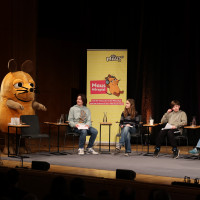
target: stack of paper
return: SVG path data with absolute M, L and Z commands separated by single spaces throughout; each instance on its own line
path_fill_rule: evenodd
M 88 129 L 88 126 L 81 124 L 79 124 L 78 129 Z
M 163 130 L 168 129 L 172 129 L 172 125 L 168 123 L 167 123 L 165 127 L 161 129 Z

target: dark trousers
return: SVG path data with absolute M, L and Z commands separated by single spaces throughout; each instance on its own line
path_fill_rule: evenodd
M 158 136 L 156 140 L 156 147 L 159 147 L 159 149 L 162 144 L 166 136 L 168 140 L 173 148 L 177 148 L 177 143 L 176 141 L 174 132 L 180 131 L 177 129 L 165 129 L 167 130 L 162 130 L 160 131 Z

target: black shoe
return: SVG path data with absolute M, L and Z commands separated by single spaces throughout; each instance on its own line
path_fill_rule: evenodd
M 174 149 L 173 152 L 173 158 L 176 159 L 180 156 L 179 155 L 180 150 L 176 149 Z
M 158 153 L 160 152 L 160 148 L 156 147 L 154 152 L 153 157 L 158 157 Z

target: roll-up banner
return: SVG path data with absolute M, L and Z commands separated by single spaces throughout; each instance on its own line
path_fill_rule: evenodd
M 119 122 L 121 114 L 124 109 L 126 101 L 127 95 L 127 50 L 108 50 L 88 49 L 87 52 L 87 101 L 88 99 L 87 107 L 91 110 L 92 126 L 98 130 L 98 135 L 96 141 L 100 141 L 99 140 L 100 123 L 106 121 L 112 123 L 110 136 L 111 138 L 111 144 L 115 142 L 115 137 L 119 130 Z M 109 127 L 102 125 L 101 128 L 101 144 L 108 144 L 109 138 Z

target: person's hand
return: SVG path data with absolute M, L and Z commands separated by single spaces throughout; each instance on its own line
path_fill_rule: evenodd
M 126 124 L 126 126 L 130 127 L 131 125 L 130 124 Z
M 78 128 L 79 126 L 79 124 L 76 124 L 75 127 Z
M 123 128 L 125 126 L 122 125 L 119 127 Z
M 168 113 L 172 112 L 172 109 L 168 109 L 167 112 Z
M 177 127 L 172 125 L 172 129 L 177 129 Z

